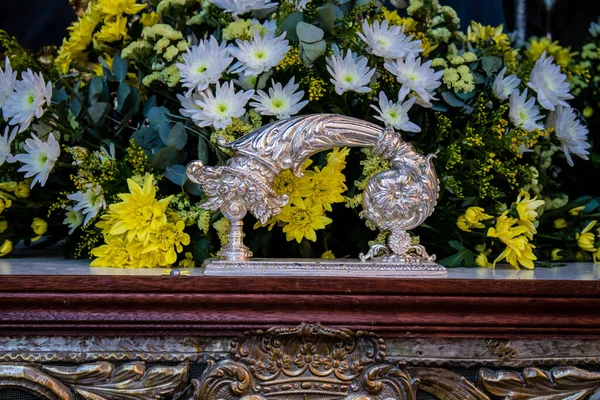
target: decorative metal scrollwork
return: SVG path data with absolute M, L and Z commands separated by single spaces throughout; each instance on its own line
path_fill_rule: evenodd
M 434 210 L 438 198 L 439 184 L 432 162 L 433 155 L 424 156 L 418 153 L 412 145 L 402 140 L 401 136 L 391 128 L 386 128 L 351 117 L 327 114 L 317 114 L 292 118 L 267 125 L 231 143 L 220 141 L 220 145 L 232 149 L 234 156 L 228 160 L 224 166 L 212 167 L 203 165 L 199 160 L 187 166 L 188 177 L 201 186 L 207 199 L 203 207 L 210 210 L 220 210 L 231 222 L 228 244 L 217 254 L 228 261 L 245 260 L 253 255 L 243 244 L 242 219 L 248 211 L 263 223 L 280 212 L 289 200 L 287 195 L 277 195 L 272 188 L 275 175 L 288 168 L 298 177 L 302 176 L 301 168 L 305 160 L 316 153 L 336 147 L 371 147 L 375 154 L 390 161 L 391 169 L 380 173 L 371 178 L 363 194 L 363 209 L 361 215 L 383 230 L 390 231 L 388 246 L 379 245 L 371 249 L 367 255 L 361 255 L 361 260 L 375 259 L 389 262 L 410 263 L 432 263 L 435 258 L 428 255 L 423 246 L 413 245 L 407 231 L 420 225 Z M 377 257 L 381 252 L 385 254 L 381 258 Z

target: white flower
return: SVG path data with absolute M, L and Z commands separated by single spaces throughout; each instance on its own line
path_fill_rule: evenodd
M 108 149 L 104 147 L 101 147 L 99 151 L 94 152 L 95 156 L 98 158 L 101 163 L 103 163 L 108 160 L 115 160 L 116 158 L 116 151 L 114 143 L 111 142 L 108 147 Z
M 294 83 L 294 76 L 284 87 L 279 83 L 272 82 L 273 87 L 269 88 L 268 94 L 261 90 L 258 90 L 256 95 L 251 98 L 256 102 L 250 102 L 250 106 L 255 107 L 255 110 L 262 115 L 270 115 L 275 116 L 279 119 L 284 119 L 296 114 L 308 103 L 308 100 L 301 101 L 305 91 L 296 91 L 300 86 Z
M 496 77 L 492 87 L 493 92 L 496 97 L 500 100 L 504 100 L 508 99 L 511 93 L 517 89 L 521 81 L 516 75 L 512 74 L 505 78 L 504 76 L 507 70 L 507 67 L 504 67 Z
M 201 91 L 206 89 L 208 85 L 216 83 L 221 76 L 223 72 L 232 62 L 233 58 L 228 56 L 228 48 L 226 42 L 218 43 L 213 35 L 207 40 L 201 40 L 197 45 L 187 49 L 187 52 L 183 56 L 184 63 L 177 63 L 176 65 L 179 69 L 183 86 L 189 89 L 186 95 L 189 95 L 192 90 L 196 89 Z
M 60 154 L 60 146 L 54 137 L 53 133 L 48 134 L 47 143 L 40 140 L 33 132 L 30 139 L 25 140 L 24 149 L 27 153 L 23 154 L 17 154 L 14 158 L 18 161 L 24 164 L 18 171 L 21 172 L 26 172 L 25 178 L 34 177 L 31 183 L 31 188 L 38 182 L 43 187 Z
M 11 152 L 11 143 L 15 138 L 19 127 L 14 127 L 11 132 L 9 125 L 5 127 L 4 135 L 0 135 L 0 166 L 7 162 L 11 163 L 16 161 L 15 160 Z
M 201 99 L 201 94 L 198 92 L 193 92 L 191 96 L 185 96 L 178 94 L 176 96 L 179 101 L 180 101 L 182 108 L 179 109 L 180 115 L 191 118 L 193 115 L 202 110 L 202 108 L 196 104 L 196 101 Z
M 22 80 L 15 82 L 14 90 L 7 99 L 2 109 L 4 118 L 8 120 L 11 125 L 20 125 L 19 132 L 23 131 L 29 127 L 34 117 L 39 118 L 45 113 L 43 108 L 44 104 L 50 105 L 52 94 L 52 86 L 50 82 L 46 84 L 40 72 L 35 74 L 29 69 L 22 74 Z
M 238 73 L 243 73 L 245 75 L 256 75 L 269 70 L 278 64 L 284 57 L 290 48 L 288 40 L 285 40 L 286 31 L 277 38 L 273 32 L 268 32 L 263 36 L 255 30 L 253 33 L 253 39 L 248 41 L 237 39 L 236 42 L 238 47 L 229 49 L 229 51 L 238 61 L 230 68 L 229 72 Z
M 554 64 L 552 56 L 546 57 L 545 51 L 539 60 L 538 59 L 531 73 L 528 86 L 537 92 L 537 98 L 540 105 L 546 109 L 554 111 L 556 106 L 560 105 L 569 107 L 565 100 L 573 99 L 573 96 L 569 93 L 570 89 L 570 85 L 565 74 L 560 72 L 560 67 Z
M 311 1 L 312 0 L 292 0 L 291 3 L 293 4 L 296 11 L 300 11 L 300 12 L 304 11 L 307 6 Z
M 16 72 L 13 72 L 8 57 L 5 57 L 5 68 L 3 71 L 0 67 L 0 107 L 3 107 L 9 95 L 13 92 L 16 79 Z
M 106 203 L 100 184 L 93 187 L 89 186 L 85 192 L 78 191 L 78 192 L 68 195 L 67 198 L 77 203 L 73 208 L 74 211 L 81 211 L 85 215 L 85 219 L 82 224 L 86 226 L 90 220 L 98 214 L 100 210 L 106 208 Z
M 253 29 L 257 29 L 258 27 L 258 31 L 263 33 L 270 33 L 268 32 L 275 34 L 277 30 L 277 22 L 274 20 L 265 20 L 265 21 L 261 23 L 260 21 L 256 19 L 252 19 L 251 21 L 254 25 Z M 266 32 L 261 28 L 259 27 L 261 26 L 266 29 Z
M 208 0 L 212 3 L 226 12 L 230 12 L 233 16 L 237 16 L 239 14 L 244 14 L 251 11 L 255 10 L 259 10 L 266 9 L 277 6 L 279 4 L 277 3 L 268 2 L 268 0 Z
M 371 92 L 371 88 L 368 86 L 372 77 L 376 70 L 368 68 L 368 61 L 366 57 L 362 56 L 358 57 L 348 49 L 345 58 L 340 55 L 334 55 L 326 59 L 328 72 L 333 76 L 330 80 L 335 86 L 336 93 L 340 95 L 348 91 L 353 91 L 359 93 Z
M 388 28 L 388 23 L 385 19 L 381 24 L 376 19 L 372 26 L 364 19 L 362 26 L 363 32 L 357 32 L 358 36 L 368 45 L 367 50 L 370 53 L 385 59 L 389 59 L 404 58 L 408 53 L 412 54 L 416 57 L 422 50 L 420 40 L 413 40 L 413 36 L 408 36 L 404 34 L 405 27 L 395 26 Z
M 238 74 L 238 79 L 233 79 L 233 83 L 238 86 L 245 90 L 260 89 L 264 89 L 266 86 L 270 77 L 274 74 L 272 70 L 261 74 L 258 76 L 247 76 L 242 74 Z
M 581 124 L 572 108 L 566 107 L 558 106 L 553 114 L 549 116 L 547 126 L 555 128 L 555 133 L 561 144 L 569 165 L 572 166 L 574 165 L 571 155 L 571 153 L 578 156 L 583 159 L 588 160 L 589 148 L 592 146 L 587 140 L 588 128 Z
M 195 101 L 196 105 L 202 108 L 191 116 L 197 126 L 203 127 L 213 125 L 215 129 L 224 129 L 232 123 L 232 118 L 240 118 L 245 112 L 245 105 L 255 92 L 253 91 L 240 91 L 236 93 L 233 83 L 225 82 L 222 86 L 217 84 L 215 94 L 210 90 L 200 93 L 200 99 Z
M 409 121 L 407 114 L 418 98 L 414 97 L 404 102 L 407 92 L 403 87 L 398 94 L 398 102 L 394 102 L 388 99 L 386 95 L 382 90 L 379 94 L 379 107 L 372 105 L 370 106 L 379 113 L 379 116 L 375 116 L 375 118 L 385 123 L 386 126 L 391 126 L 399 130 L 411 132 L 420 132 L 421 130 L 419 126 Z
M 82 225 L 84 219 L 83 214 L 80 210 L 75 210 L 69 206 L 65 214 L 65 218 L 62 224 L 66 225 L 70 228 L 69 235 L 71 235 L 75 230 L 77 228 Z
M 429 107 L 431 106 L 430 100 L 436 100 L 431 93 L 441 85 L 441 78 L 444 74 L 444 70 L 436 71 L 431 68 L 432 61 L 431 60 L 421 65 L 421 59 L 416 57 L 410 52 L 404 60 L 400 59 L 393 60 L 389 60 L 384 63 L 384 67 L 394 75 L 396 76 L 398 82 L 415 92 L 420 98 L 424 106 Z
M 527 101 L 527 88 L 520 96 L 517 90 L 513 92 L 510 97 L 510 104 L 509 115 L 510 119 L 515 126 L 520 127 L 530 132 L 536 129 L 543 129 L 544 127 L 538 121 L 544 117 L 539 114 L 539 110 L 535 103 L 535 98 L 531 98 Z

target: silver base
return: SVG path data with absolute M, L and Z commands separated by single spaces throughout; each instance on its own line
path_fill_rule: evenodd
M 204 275 L 209 276 L 333 276 L 356 277 L 443 277 L 447 276 L 447 269 L 435 263 L 426 261 L 410 263 L 377 261 L 363 261 L 356 259 L 253 259 L 245 261 L 231 261 L 216 259 L 207 259 L 204 264 L 205 268 Z

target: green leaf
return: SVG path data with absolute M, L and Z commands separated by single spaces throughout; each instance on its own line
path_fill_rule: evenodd
M 447 267 L 455 267 L 474 266 L 474 254 L 469 250 L 462 245 L 457 241 L 449 241 L 447 245 L 459 251 L 453 255 L 443 259 L 439 261 L 440 264 Z
M 191 181 L 192 180 L 187 180 L 184 184 L 184 190 L 188 193 L 197 196 L 202 196 L 203 193 L 201 187 L 197 184 Z
M 320 24 L 325 32 L 330 33 L 334 30 L 335 26 L 334 5 L 332 4 L 328 4 L 317 8 L 316 20 L 320 22 Z
M 168 120 L 167 116 L 168 112 L 168 108 L 160 106 L 162 107 L 154 107 L 150 109 L 147 116 L 148 120 L 151 125 L 158 126 L 163 122 Z
M 167 145 L 168 139 L 169 134 L 173 126 L 169 121 L 163 121 L 158 125 L 158 129 L 160 137 L 162 141 L 165 145 Z
M 163 174 L 164 178 L 165 177 L 177 185 L 181 186 L 185 183 L 187 179 L 186 169 L 183 165 L 179 165 L 168 166 Z
M 82 105 L 79 100 L 75 97 L 74 97 L 70 100 L 69 105 L 69 107 L 74 117 L 77 117 L 81 111 L 82 109 Z
M 163 147 L 164 146 L 159 136 L 159 133 L 157 129 L 152 127 L 146 127 L 138 130 L 132 134 L 131 138 L 134 139 L 136 144 L 141 147 L 148 152 L 151 153 Z
M 301 243 L 299 245 L 299 251 L 303 258 L 309 258 L 313 256 L 313 254 L 311 246 L 308 240 L 304 239 L 303 239 Z
M 89 83 L 88 90 L 88 104 L 92 105 L 99 101 L 103 95 L 105 82 L 101 77 L 96 76 L 91 79 Z
M 472 92 L 464 93 L 456 93 L 456 96 L 460 99 L 465 101 L 470 99 L 474 97 L 476 92 L 474 91 L 470 91 Z
M 486 77 L 482 74 L 477 72 L 473 72 L 474 84 L 478 85 L 480 84 L 484 84 L 486 81 Z
M 117 92 L 117 106 L 116 110 L 122 113 L 128 111 L 123 108 L 126 102 L 127 97 L 131 94 L 131 89 L 129 85 L 123 82 L 122 81 L 119 85 Z
M 98 102 L 88 108 L 89 121 L 92 125 L 97 126 L 101 125 L 104 121 L 106 115 L 110 112 L 111 108 L 110 104 L 105 102 Z
M 149 111 L 153 108 L 157 106 L 157 99 L 155 95 L 152 95 L 143 105 L 143 117 L 148 118 Z
M 184 161 L 185 157 L 185 152 L 182 152 L 173 147 L 164 147 L 156 152 L 150 164 L 155 168 L 159 170 L 163 170 L 168 167 L 172 165 L 178 164 Z
M 197 157 L 199 161 L 206 165 L 208 163 L 209 159 L 209 155 L 210 151 L 207 143 L 207 139 L 204 137 L 199 137 L 198 140 L 198 152 Z
M 304 16 L 302 12 L 293 12 L 284 19 L 281 25 L 282 31 L 286 32 L 286 39 L 292 41 L 296 41 L 299 39 L 296 32 L 296 28 L 298 23 L 303 21 L 303 16 Z
M 68 96 L 66 91 L 65 88 L 61 88 L 53 91 L 52 100 L 53 103 L 60 103 L 68 100 Z
M 165 145 L 173 147 L 181 151 L 185 146 L 187 142 L 188 138 L 187 134 L 185 130 L 185 126 L 182 122 L 177 122 L 170 131 L 168 135 L 167 141 Z
M 503 64 L 503 60 L 499 57 L 493 56 L 484 56 L 481 61 L 483 70 L 486 72 L 488 76 L 497 71 L 501 68 Z
M 296 32 L 298 36 L 299 40 L 305 43 L 314 43 L 318 42 L 322 40 L 324 36 L 324 31 L 314 25 L 306 23 L 302 21 L 297 24 L 296 28 Z
M 123 82 L 126 78 L 127 74 L 127 60 L 122 59 L 119 55 L 117 55 L 113 58 L 113 62 L 112 65 L 114 74 L 116 78 L 119 82 Z
M 192 236 L 191 242 L 192 248 L 192 253 L 195 261 L 201 262 L 210 257 L 210 254 L 213 249 L 211 242 L 206 238 L 202 237 L 198 234 Z
M 447 104 L 453 107 L 462 107 L 464 106 L 464 102 L 457 97 L 453 92 L 448 91 L 444 91 L 441 95 Z
M 326 43 L 325 39 L 315 43 L 302 43 L 301 47 L 302 49 L 301 57 L 302 61 L 305 66 L 310 67 L 321 55 L 325 54 L 326 48 Z

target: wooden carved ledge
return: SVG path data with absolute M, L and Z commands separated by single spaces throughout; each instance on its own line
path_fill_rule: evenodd
M 385 341 L 373 333 L 330 328 L 317 324 L 304 323 L 295 328 L 281 327 L 247 332 L 231 344 L 230 358 L 217 362 L 212 360 L 200 378 L 190 378 L 190 363 L 186 362 L 171 366 L 148 366 L 144 361 L 132 361 L 117 367 L 111 362 L 101 361 L 72 366 L 38 363 L 0 363 L 0 390 L 12 388 L 26 391 L 43 400 L 234 400 L 303 400 L 307 399 L 374 400 L 416 400 L 418 391 L 424 391 L 441 400 L 489 400 L 499 398 L 510 400 L 582 400 L 588 398 L 596 399 L 600 391 L 600 373 L 569 366 L 562 366 L 547 370 L 531 367 L 516 371 L 493 370 L 486 368 L 479 368 L 476 382 L 472 382 L 459 374 L 444 368 L 435 368 L 387 360 Z

